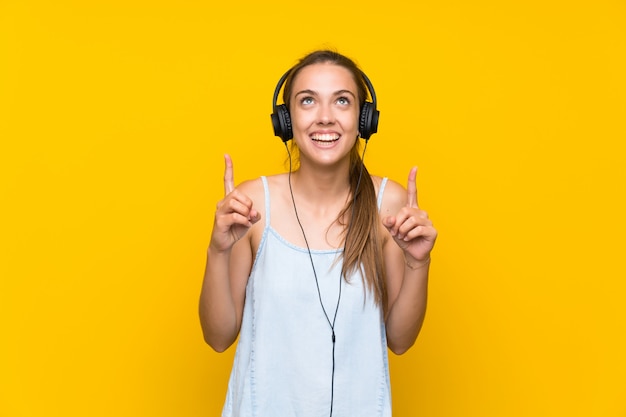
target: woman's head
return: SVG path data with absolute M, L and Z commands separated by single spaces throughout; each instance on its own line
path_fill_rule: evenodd
M 306 148 L 313 152 L 319 147 L 326 149 L 326 144 L 333 144 L 334 153 L 322 152 L 329 163 L 337 157 L 344 158 L 348 152 L 352 164 L 359 162 L 360 141 L 356 139 L 361 133 L 359 127 L 362 108 L 368 96 L 368 89 L 363 73 L 350 58 L 330 50 L 319 50 L 306 55 L 289 71 L 283 87 L 283 99 L 291 120 L 293 140 L 291 148 L 298 166 L 303 152 L 307 152 Z

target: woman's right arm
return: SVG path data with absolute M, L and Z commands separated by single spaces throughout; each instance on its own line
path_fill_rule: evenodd
M 253 206 L 253 201 L 241 190 L 234 188 L 232 160 L 226 154 L 224 180 L 225 197 L 218 203 L 210 242 L 207 254 L 207 258 L 199 305 L 200 320 L 205 341 L 216 351 L 221 352 L 227 349 L 236 340 L 240 328 L 245 297 L 245 289 L 252 262 L 252 248 L 249 230 L 261 217 Z

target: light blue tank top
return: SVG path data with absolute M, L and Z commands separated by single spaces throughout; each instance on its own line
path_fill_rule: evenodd
M 294 245 L 284 239 L 271 227 L 270 193 L 266 177 L 262 177 L 265 193 L 265 227 L 247 285 L 242 324 L 222 417 L 328 417 L 330 412 L 333 363 L 332 331 L 321 306 L 308 250 Z M 336 337 L 334 370 L 333 417 L 391 417 L 391 398 L 385 329 L 381 308 L 375 304 L 372 293 L 364 291 L 362 276 L 358 273 L 350 277 L 348 282 L 341 278 L 341 250 L 311 250 L 323 303 L 331 322 L 336 310 L 340 284 L 341 294 L 334 328 Z M 379 210 L 387 178 L 381 184 L 378 196 Z

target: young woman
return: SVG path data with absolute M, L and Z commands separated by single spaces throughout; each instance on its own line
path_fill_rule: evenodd
M 322 50 L 307 55 L 282 78 L 285 115 L 278 132 L 285 143 L 293 135 L 289 157 L 293 164 L 288 173 L 260 178 L 234 186 L 233 164 L 229 156 L 225 156 L 224 197 L 217 206 L 200 301 L 200 318 L 205 340 L 214 350 L 222 352 L 239 339 L 222 416 L 256 416 L 260 417 L 321 416 L 348 417 L 391 416 L 391 405 L 387 349 L 401 355 L 414 344 L 425 316 L 430 255 L 437 233 L 425 212 L 417 207 L 416 167 L 409 172 L 407 189 L 396 182 L 369 174 L 362 162 L 361 139 L 376 131 L 377 120 L 364 120 L 371 116 L 373 103 L 366 100 L 374 91 L 366 77 L 349 58 L 332 51 Z

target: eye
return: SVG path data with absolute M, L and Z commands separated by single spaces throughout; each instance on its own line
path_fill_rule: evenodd
M 341 105 L 348 105 L 350 104 L 350 100 L 348 97 L 342 96 L 337 99 L 337 103 Z
M 304 96 L 300 101 L 301 104 L 304 105 L 309 105 L 313 103 L 314 102 L 313 98 L 309 96 Z

